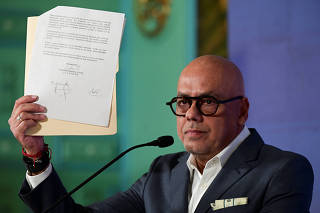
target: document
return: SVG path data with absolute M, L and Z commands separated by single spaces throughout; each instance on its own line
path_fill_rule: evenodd
M 107 127 L 109 125 L 111 104 L 115 78 L 118 64 L 118 58 L 124 23 L 124 14 L 111 12 L 71 7 L 59 6 L 39 16 L 36 29 L 35 38 L 30 60 L 28 76 L 26 80 L 25 95 L 31 94 L 39 96 L 39 104 L 46 106 L 48 118 Z
M 60 120 L 49 118 L 48 120 L 39 122 L 36 126 L 29 128 L 26 132 L 27 135 L 39 136 L 66 135 L 113 135 L 117 133 L 117 124 L 116 89 L 116 85 L 114 85 L 110 116 L 109 126 L 108 127 L 86 124 Z M 28 17 L 27 28 L 26 54 L 25 79 L 25 87 L 27 86 L 27 82 L 29 71 L 29 67 L 31 56 L 32 49 L 34 42 L 35 38 L 35 34 L 38 17 Z

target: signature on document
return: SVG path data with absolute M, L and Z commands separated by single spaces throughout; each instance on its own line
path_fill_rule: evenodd
M 88 91 L 88 92 L 90 96 L 101 96 L 101 90 L 99 89 L 93 88 Z
M 67 101 L 67 95 L 71 93 L 71 87 L 69 83 L 67 82 L 62 83 L 60 82 L 55 82 L 51 81 L 51 83 L 53 87 L 54 94 L 56 94 L 56 95 L 64 98 L 65 102 Z

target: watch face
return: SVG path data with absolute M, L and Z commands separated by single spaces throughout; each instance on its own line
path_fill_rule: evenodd
M 155 36 L 161 32 L 165 25 L 168 17 L 170 13 L 171 5 L 171 0 L 134 0 L 134 10 L 136 18 L 137 23 L 139 28 L 144 35 L 151 37 Z
M 37 172 L 43 171 L 47 168 L 50 162 L 51 154 L 49 154 L 49 151 L 45 151 L 40 158 L 34 160 L 33 158 L 28 157 L 24 155 L 23 156 L 23 160 L 27 169 L 30 174 L 39 173 Z

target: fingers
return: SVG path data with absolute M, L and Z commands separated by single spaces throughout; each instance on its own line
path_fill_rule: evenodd
M 25 135 L 26 130 L 32 127 L 37 125 L 37 122 L 33 120 L 25 120 L 21 121 L 16 127 L 14 127 L 11 129 L 14 135 L 21 143 L 23 146 Z
M 11 118 L 16 118 L 18 115 L 16 111 L 17 108 L 22 104 L 28 103 L 32 103 L 38 100 L 38 96 L 30 95 L 26 95 L 28 96 L 23 96 L 16 100 L 15 103 L 15 104 L 12 111 L 10 119 Z
M 44 114 L 38 114 L 23 112 L 22 112 L 19 114 L 17 115 L 19 116 L 21 121 L 27 120 L 31 120 L 29 119 L 36 121 L 42 121 L 47 119 L 47 116 Z M 16 120 L 18 120 L 17 118 Z
M 8 121 L 10 125 L 14 123 L 14 122 L 18 117 L 18 121 L 21 117 L 21 113 L 24 112 L 30 112 L 37 113 L 46 112 L 46 108 L 38 104 L 32 102 L 34 102 L 38 100 L 38 96 L 28 95 L 26 96 L 24 96 L 16 100 L 11 116 Z M 26 120 L 29 116 L 26 118 L 25 118 Z
M 16 100 L 13 110 L 13 111 L 20 105 L 26 103 L 32 103 L 38 100 L 38 96 L 32 95 L 25 95 L 27 96 L 23 96 Z
M 21 113 L 22 111 L 35 112 L 44 112 L 46 111 L 45 107 L 35 103 L 34 102 L 38 100 L 38 96 L 30 95 L 26 95 L 28 96 L 23 96 L 16 100 L 13 110 L 13 114 L 15 113 L 16 115 Z
M 34 126 L 39 122 L 37 121 L 43 121 L 47 119 L 47 117 L 43 114 L 37 114 L 46 112 L 46 108 L 34 102 L 38 100 L 38 96 L 34 96 L 28 95 L 29 96 L 24 96 L 16 100 L 11 116 L 8 121 L 11 130 L 13 134 L 23 146 L 25 137 L 25 131 L 29 128 L 33 127 Z
M 36 122 L 43 121 L 45 121 L 47 118 L 47 116 L 43 114 L 37 114 L 24 112 L 20 112 L 22 113 L 18 114 L 17 118 L 12 120 L 14 121 L 10 123 L 13 127 L 17 127 L 21 125 L 24 121 L 32 120 Z M 34 125 L 30 126 L 31 127 Z
M 36 121 L 32 120 L 24 120 L 20 122 L 16 129 L 18 132 L 24 132 L 29 128 L 34 126 L 38 123 Z
M 32 113 L 42 113 L 46 112 L 46 108 L 45 107 L 35 103 L 24 103 L 19 105 L 13 110 L 12 115 L 12 117 L 16 118 L 20 115 L 21 118 L 22 114 L 28 112 L 29 114 Z

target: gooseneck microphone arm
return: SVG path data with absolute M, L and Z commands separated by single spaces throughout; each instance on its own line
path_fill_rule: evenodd
M 146 146 L 157 146 L 161 148 L 167 147 L 173 144 L 174 140 L 172 136 L 162 136 L 157 139 L 148 143 L 147 143 L 136 145 L 128 149 L 121 153 L 115 158 L 108 163 L 92 175 L 76 187 L 74 189 L 67 193 L 58 200 L 52 205 L 43 212 L 43 213 L 47 213 L 51 210 L 55 208 L 57 206 L 65 199 L 69 196 L 70 196 L 77 191 L 83 186 L 86 184 L 102 172 L 109 167 L 127 153 L 137 148 L 143 147 Z

